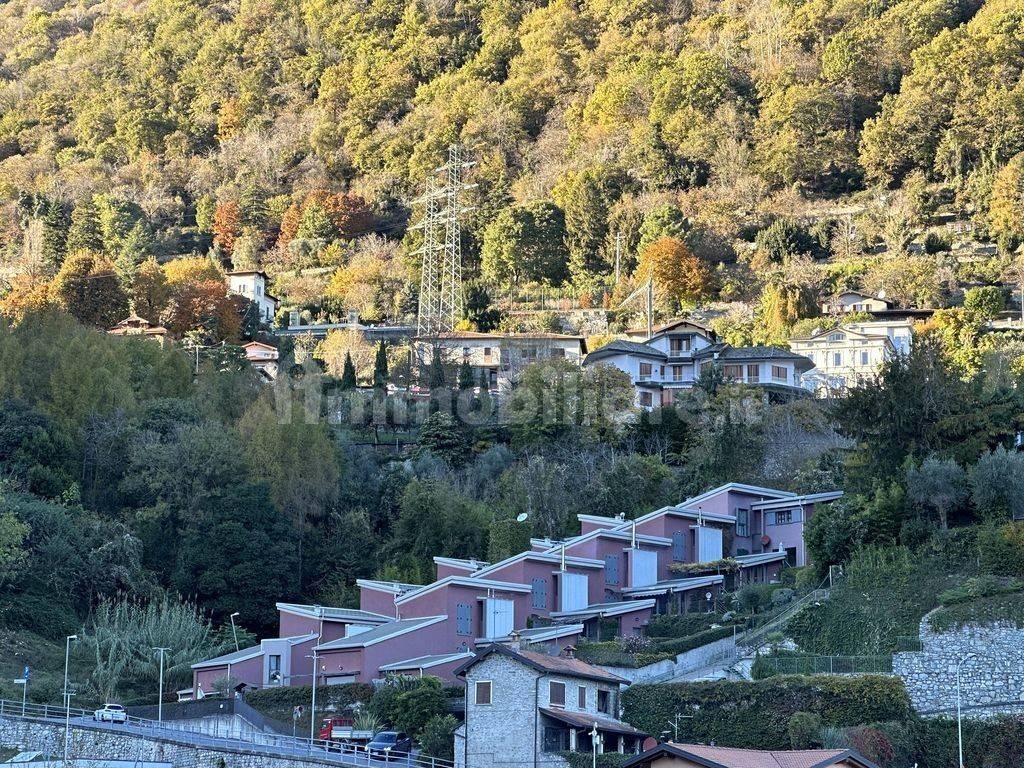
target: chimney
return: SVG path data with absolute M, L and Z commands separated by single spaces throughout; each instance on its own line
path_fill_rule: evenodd
M 575 646 L 569 645 L 564 647 L 561 653 L 561 656 L 568 659 L 575 659 Z
M 512 650 L 517 652 L 521 650 L 522 643 L 521 642 L 521 637 L 518 631 L 514 631 L 510 634 L 510 638 L 509 646 Z

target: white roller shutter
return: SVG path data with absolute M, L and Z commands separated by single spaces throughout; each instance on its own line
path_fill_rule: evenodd
M 698 553 L 698 562 L 710 562 L 722 559 L 723 555 L 723 545 L 722 530 L 718 528 L 714 528 L 706 526 L 697 527 Z
M 588 576 L 563 572 L 559 575 L 560 583 L 560 611 L 567 611 L 578 610 L 588 607 Z
M 631 587 L 642 587 L 657 583 L 657 568 L 658 564 L 657 553 L 632 548 L 629 553 L 631 564 Z

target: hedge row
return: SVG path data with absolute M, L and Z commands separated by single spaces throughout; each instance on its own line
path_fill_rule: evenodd
M 611 752 L 597 755 L 596 764 L 597 768 L 619 768 L 634 756 Z M 593 754 L 590 752 L 566 752 L 559 753 L 568 763 L 571 768 L 592 768 L 593 762 Z
M 735 635 L 733 625 L 728 625 L 708 629 L 686 637 L 655 642 L 652 649 L 659 653 L 668 653 L 674 656 Z
M 283 713 L 288 714 L 293 707 L 300 705 L 308 709 L 311 703 L 312 693 L 312 686 L 283 686 L 268 688 L 247 692 L 245 701 L 252 707 L 269 716 L 279 716 Z M 373 695 L 373 685 L 353 683 L 340 685 L 317 685 L 317 711 L 331 708 L 339 710 L 356 702 L 367 703 Z
M 821 676 L 817 677 L 778 677 L 756 682 L 712 682 L 645 685 L 633 685 L 623 695 L 626 721 L 645 732 L 658 735 L 676 713 L 692 714 L 693 718 L 680 721 L 680 741 L 725 744 L 736 747 L 768 749 L 789 749 L 788 727 L 790 719 L 795 712 L 811 712 L 819 715 L 824 726 L 844 727 L 881 721 L 905 720 L 910 717 L 910 702 L 901 681 L 895 678 L 872 676 L 849 678 Z

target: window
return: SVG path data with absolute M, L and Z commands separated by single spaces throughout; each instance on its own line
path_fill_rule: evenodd
M 598 690 L 597 697 L 597 708 L 600 713 L 610 714 L 610 693 L 606 690 Z
M 556 347 L 551 350 L 551 358 L 566 358 L 566 350 L 560 347 Z
M 547 599 L 548 583 L 546 578 L 534 578 L 532 581 L 532 600 L 531 605 L 533 609 L 546 610 L 548 604 Z
M 489 347 L 484 347 L 483 352 L 484 356 L 486 357 L 490 357 L 491 353 L 491 348 Z
M 685 559 L 685 542 L 684 533 L 680 531 L 675 531 L 672 535 L 672 550 L 673 560 L 676 562 L 683 562 Z
M 463 636 L 472 636 L 472 605 L 459 602 L 456 607 L 456 626 L 457 634 Z
M 684 377 L 683 373 L 684 369 L 683 366 L 677 365 L 671 366 L 672 376 L 672 380 L 676 382 L 682 381 Z
M 740 537 L 745 537 L 749 536 L 749 525 L 750 509 L 736 509 L 736 535 Z
M 619 585 L 619 564 L 620 556 L 617 554 L 605 555 L 605 583 L 608 585 Z
M 690 336 L 686 336 L 682 337 L 674 337 L 670 338 L 670 352 L 674 355 L 685 353 L 690 351 L 691 349 L 692 340 Z
M 492 705 L 492 681 L 488 680 L 481 680 L 475 682 L 475 703 L 478 705 Z
M 565 707 L 566 686 L 564 682 L 549 681 L 549 705 L 555 707 Z
M 651 363 L 645 363 L 641 362 L 639 365 L 639 376 L 641 380 L 647 380 L 651 379 L 653 367 Z
M 281 655 L 268 655 L 268 675 L 271 683 L 282 683 L 281 666 Z
M 551 726 L 545 726 L 543 734 L 543 752 L 548 753 L 562 752 L 569 750 L 569 733 L 567 728 Z
M 640 392 L 640 402 L 641 406 L 648 407 L 653 407 L 653 398 L 651 392 Z
M 833 365 L 836 367 L 840 367 L 842 364 L 842 354 L 838 352 L 833 354 Z
M 587 706 L 587 691 L 586 687 L 581 685 L 582 686 L 578 686 L 578 695 L 577 706 L 581 711 L 585 711 Z
M 801 521 L 803 516 L 800 510 L 782 510 L 775 512 L 767 512 L 765 521 L 766 525 L 782 525 Z
M 726 379 L 741 380 L 743 375 L 743 365 L 725 365 L 723 368 L 723 374 Z
M 759 381 L 760 364 L 747 364 L 747 379 L 748 383 L 758 383 Z
M 784 366 L 772 365 L 771 369 L 773 381 L 785 382 L 788 381 L 788 371 Z
M 861 357 L 861 366 L 865 366 L 869 364 L 869 353 L 866 351 L 861 351 L 860 355 Z
M 840 333 L 833 333 L 828 336 L 828 342 L 842 342 L 845 338 L 844 334 Z

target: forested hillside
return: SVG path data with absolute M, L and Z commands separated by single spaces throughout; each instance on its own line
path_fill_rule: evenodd
M 793 189 L 810 198 L 884 185 L 919 191 L 926 182 L 940 183 L 988 237 L 1012 239 L 1021 236 L 1022 151 L 1024 147 L 1024 10 L 1016 0 L 714 0 L 509 2 L 505 0 L 301 0 L 12 1 L 0 7 L 0 199 L 4 207 L 0 242 L 17 269 L 52 273 L 69 250 L 92 247 L 129 272 L 151 254 L 161 259 L 215 247 L 238 266 L 257 263 L 273 270 L 354 262 L 352 239 L 370 232 L 403 238 L 413 197 L 450 142 L 463 141 L 476 161 L 464 252 L 472 275 L 482 263 L 485 278 L 585 285 L 612 270 L 613 233 L 625 234 L 627 257 L 652 233 L 651 212 L 671 203 L 700 231 L 689 243 L 709 264 L 733 260 L 732 239 L 780 214 L 794 214 Z M 415 295 L 415 264 L 395 261 L 384 243 L 372 242 L 356 273 L 329 286 L 342 304 L 359 304 L 350 283 L 361 278 L 390 293 L 377 315 L 407 311 Z M 519 237 L 515 264 L 502 260 L 507 237 Z M 289 296 L 324 288 L 282 284 Z

